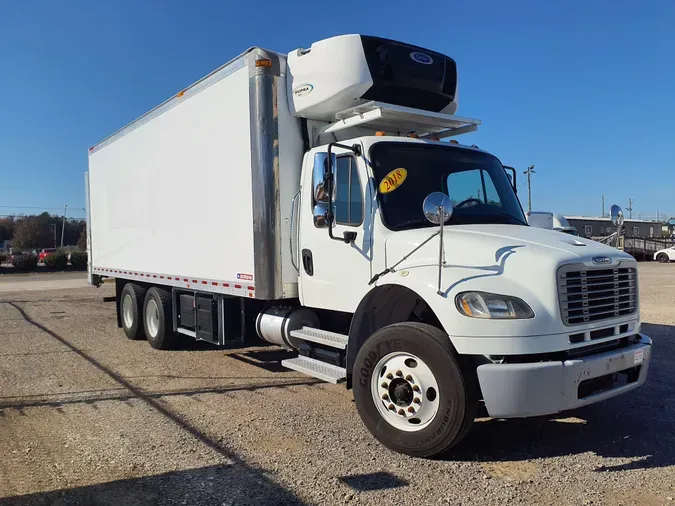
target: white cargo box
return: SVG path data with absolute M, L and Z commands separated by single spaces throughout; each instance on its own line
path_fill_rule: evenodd
M 286 97 L 285 56 L 252 48 L 90 149 L 88 180 L 88 215 L 90 226 L 90 274 L 145 280 L 182 287 L 270 300 L 297 296 L 297 273 L 290 260 L 290 205 L 299 184 L 303 147 L 299 120 L 289 114 Z

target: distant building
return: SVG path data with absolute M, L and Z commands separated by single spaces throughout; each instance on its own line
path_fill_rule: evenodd
M 616 231 L 609 218 L 574 216 L 566 216 L 569 225 L 575 228 L 580 236 L 588 238 L 593 237 L 604 237 L 610 235 Z M 624 224 L 625 233 L 626 237 L 662 237 L 663 224 L 660 222 L 644 220 L 625 219 Z

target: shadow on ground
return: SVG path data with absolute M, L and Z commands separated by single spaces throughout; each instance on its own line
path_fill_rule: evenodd
M 121 505 L 128 506 L 157 504 L 252 505 L 274 504 L 279 505 L 290 505 L 303 504 L 294 494 L 267 478 L 262 471 L 235 464 L 213 466 L 150 476 L 134 478 L 80 487 L 24 495 L 0 499 L 2 506 L 92 505 Z
M 136 398 L 207 447 L 218 453 L 229 464 L 192 470 L 180 471 L 155 476 L 136 478 L 78 488 L 31 494 L 12 498 L 0 499 L 1 504 L 35 505 L 56 504 L 108 505 L 161 504 L 183 501 L 187 504 L 301 504 L 300 500 L 291 492 L 276 482 L 262 470 L 247 463 L 221 441 L 200 430 L 158 399 L 170 393 L 153 394 L 146 392 L 57 333 L 30 317 L 22 307 L 14 302 L 3 302 L 15 308 L 24 320 L 47 334 L 114 381 L 118 387 L 112 398 L 123 400 Z M 26 404 L 7 404 L 2 407 L 16 409 L 23 415 L 22 408 L 28 405 L 54 405 L 58 411 L 61 401 L 37 401 Z M 193 390 L 173 392 L 177 395 L 195 395 L 202 392 Z M 225 387 L 225 388 L 255 389 L 256 385 Z M 86 399 L 78 399 L 71 402 L 96 402 L 97 397 Z M 257 388 L 266 387 L 258 384 Z
M 339 481 L 353 489 L 359 491 L 367 491 L 384 490 L 405 487 L 409 485 L 408 482 L 388 472 L 375 472 L 375 473 L 352 475 L 340 477 Z
M 469 435 L 449 456 L 448 460 L 471 461 L 513 461 L 552 457 L 591 452 L 603 457 L 629 459 L 629 463 L 600 467 L 595 471 L 613 471 L 662 467 L 675 465 L 675 364 L 675 327 L 667 325 L 643 324 L 642 331 L 653 339 L 653 353 L 647 382 L 640 389 L 573 412 L 562 413 L 554 417 L 504 420 L 488 419 L 477 421 Z

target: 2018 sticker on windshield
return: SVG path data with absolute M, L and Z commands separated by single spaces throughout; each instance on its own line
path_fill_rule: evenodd
M 404 168 L 397 168 L 386 175 L 382 180 L 379 186 L 379 191 L 382 195 L 393 191 L 399 187 L 406 180 L 407 176 L 407 170 Z

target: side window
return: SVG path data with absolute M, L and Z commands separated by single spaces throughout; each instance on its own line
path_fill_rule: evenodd
M 591 237 L 592 235 L 592 225 L 585 225 L 584 229 L 586 238 L 587 237 Z
M 351 156 L 337 157 L 335 180 L 335 220 L 337 224 L 356 226 L 363 222 L 363 196 L 355 159 Z
M 633 227 L 632 230 L 633 234 L 632 235 L 636 237 L 639 236 L 639 227 Z

